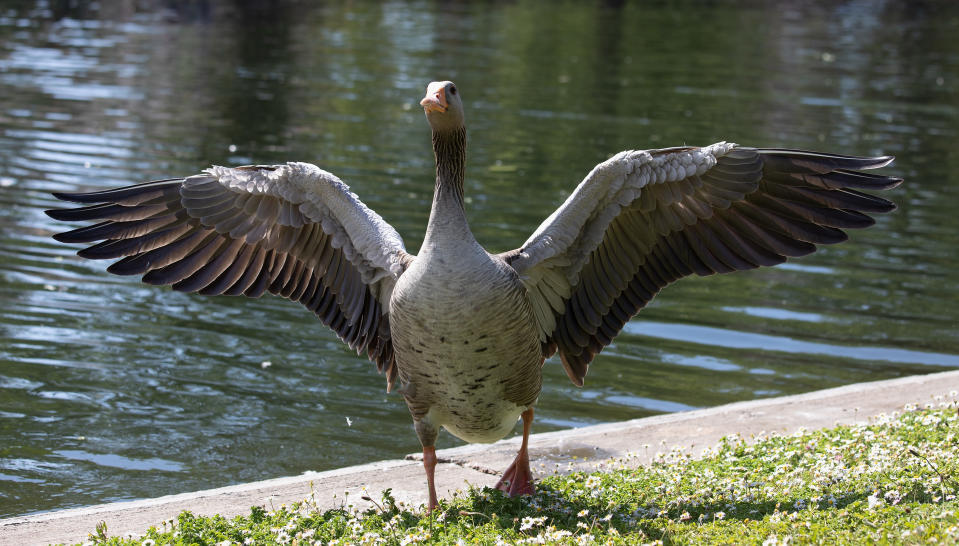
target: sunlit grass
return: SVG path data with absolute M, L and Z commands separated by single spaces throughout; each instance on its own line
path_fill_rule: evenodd
M 148 530 L 139 538 L 108 538 L 108 529 L 100 527 L 89 539 L 96 544 L 450 544 L 592 544 L 692 543 L 764 544 L 959 543 L 959 411 L 955 391 L 922 408 L 907 406 L 904 411 L 876 417 L 869 424 L 746 439 L 731 436 L 697 456 L 677 448 L 658 454 L 654 464 L 635 469 L 630 457 L 615 461 L 607 472 L 548 477 L 539 482 L 536 496 L 510 499 L 488 488 L 462 492 L 428 517 L 421 507 L 402 506 L 387 492 L 371 509 L 360 511 L 347 502 L 339 509 L 321 511 L 310 500 L 272 510 L 253 508 L 247 517 L 198 517 L 184 512 L 176 520 Z

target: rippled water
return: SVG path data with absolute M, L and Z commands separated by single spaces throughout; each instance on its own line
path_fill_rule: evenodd
M 41 212 L 56 204 L 49 192 L 100 188 L 197 171 L 209 165 L 308 160 L 336 173 L 403 234 L 411 251 L 419 247 L 428 214 L 433 175 L 428 129 L 417 103 L 429 80 L 454 78 L 466 99 L 470 139 L 468 207 L 479 240 L 495 251 L 517 247 L 593 165 L 621 149 L 732 142 L 899 156 L 889 171 L 908 180 L 890 195 L 901 207 L 849 242 L 776 268 L 713 278 L 684 280 L 659 296 L 593 364 L 585 389 L 574 389 L 557 363 L 549 362 L 534 430 L 543 431 L 958 367 L 959 238 L 957 128 L 959 124 L 959 8 L 953 3 L 822 2 L 795 9 L 788 1 L 747 8 L 722 2 L 678 7 L 519 3 L 476 7 L 416 2 L 343 7 L 277 3 L 280 7 L 209 8 L 197 1 L 178 13 L 108 1 L 66 10 L 26 0 L 0 9 L 0 437 L 0 516 L 192 490 L 400 456 L 420 449 L 401 397 L 387 394 L 373 365 L 349 352 L 304 309 L 283 300 L 188 296 L 105 274 L 106 264 L 83 261 L 49 235 L 64 228 Z M 458 442 L 444 433 L 440 446 Z

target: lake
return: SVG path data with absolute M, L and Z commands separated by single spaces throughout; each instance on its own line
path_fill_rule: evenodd
M 208 166 L 308 160 L 338 175 L 402 234 L 411 253 L 418 249 L 426 226 L 434 179 L 429 129 L 418 102 L 431 80 L 453 79 L 463 95 L 470 136 L 466 205 L 478 239 L 493 252 L 517 248 L 595 164 L 622 150 L 730 142 L 898 158 L 885 172 L 907 180 L 885 195 L 901 207 L 843 243 L 776 267 L 724 276 L 686 279 L 664 290 L 594 362 L 584 388 L 572 387 L 557 359 L 547 362 L 534 433 L 959 367 L 959 138 L 959 2 L 793 2 L 517 3 L 483 4 L 404 2 L 316 5 L 310 2 L 176 3 L 103 2 L 10 2 L 0 13 L 0 517 L 195 490 L 392 458 L 420 450 L 406 406 L 366 359 L 356 356 L 302 307 L 274 297 L 255 299 L 185 295 L 105 273 L 108 263 L 85 261 L 50 235 L 71 228 L 42 214 L 58 204 L 49 192 L 91 190 L 198 172 Z M 438 448 L 460 443 L 443 432 Z

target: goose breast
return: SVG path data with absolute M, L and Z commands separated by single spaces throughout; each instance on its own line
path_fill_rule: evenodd
M 536 323 L 526 290 L 515 272 L 501 260 L 483 252 L 483 255 L 433 258 L 428 254 L 419 256 L 395 287 L 390 304 L 391 328 L 402 392 L 418 425 L 437 430 L 441 426 L 467 442 L 492 442 L 502 438 L 511 431 L 520 414 L 536 401 L 541 385 L 542 349 L 538 340 Z

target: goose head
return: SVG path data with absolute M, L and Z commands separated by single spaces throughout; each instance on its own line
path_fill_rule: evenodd
M 452 130 L 461 129 L 465 124 L 463 105 L 456 86 L 452 81 L 443 81 L 441 82 L 432 82 L 428 85 L 426 95 L 420 103 L 434 132 L 444 132 Z

